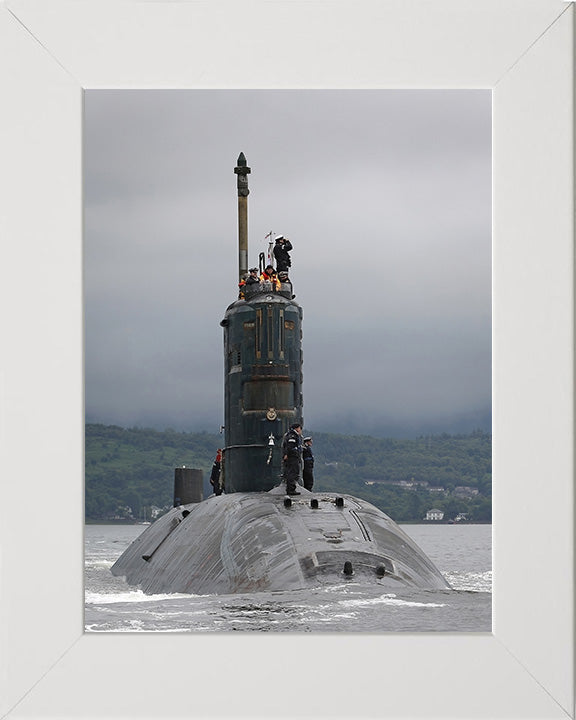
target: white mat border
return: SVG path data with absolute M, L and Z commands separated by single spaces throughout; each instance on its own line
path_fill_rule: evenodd
M 60 717 L 574 717 L 573 678 L 573 66 L 574 6 L 554 0 L 471 0 L 267 2 L 193 2 L 14 0 L 0 5 L 0 85 L 3 103 L 0 171 L 2 252 L 2 326 L 6 344 L 1 363 L 2 549 L 0 576 L 2 635 L 2 717 Z M 494 635 L 279 636 L 83 636 L 82 631 L 82 480 L 83 468 L 81 127 L 83 90 L 101 87 L 483 87 L 494 88 L 494 338 L 495 616 Z M 533 487 L 533 497 L 519 501 L 518 485 Z M 271 51 L 284 43 L 288 52 Z

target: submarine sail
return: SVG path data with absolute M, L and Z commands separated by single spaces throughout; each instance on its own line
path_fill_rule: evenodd
M 285 272 L 271 279 L 242 285 L 240 298 L 229 306 L 221 323 L 224 330 L 225 380 L 225 447 L 223 455 L 222 480 L 226 493 L 237 492 L 268 491 L 278 484 L 282 459 L 281 440 L 293 422 L 302 422 L 302 308 L 294 301 L 291 282 Z M 239 279 L 242 284 L 246 273 L 247 229 L 245 200 L 249 191 L 247 177 L 250 171 L 242 152 L 235 171 L 238 177 L 239 223 Z
M 238 177 L 238 224 L 239 298 L 229 305 L 223 319 L 225 375 L 225 446 L 222 453 L 222 471 L 214 495 L 200 502 L 176 506 L 149 526 L 118 559 L 110 570 L 148 593 L 232 593 L 300 589 L 352 580 L 392 587 L 449 588 L 440 572 L 416 544 L 387 515 L 369 503 L 351 495 L 309 491 L 299 485 L 297 493 L 288 495 L 282 473 L 282 437 L 294 423 L 303 424 L 302 363 L 302 308 L 295 302 L 292 283 L 286 268 L 268 271 L 261 255 L 258 277 L 250 283 L 248 276 L 247 200 L 249 192 L 247 176 L 251 171 L 242 152 L 234 171 Z

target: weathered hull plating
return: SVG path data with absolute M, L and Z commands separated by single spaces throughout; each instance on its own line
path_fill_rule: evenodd
M 123 554 L 112 568 L 113 575 L 125 577 L 128 583 L 139 586 L 146 594 L 174 592 L 199 594 L 251 592 L 300 589 L 349 580 L 383 584 L 392 587 L 400 585 L 423 588 L 447 588 L 447 583 L 433 564 L 410 538 L 386 515 L 370 504 L 353 496 L 301 491 L 301 495 L 287 500 L 282 486 L 265 493 L 238 493 L 211 497 L 203 502 L 174 508 L 148 528 Z M 318 508 L 311 507 L 311 499 L 317 500 Z

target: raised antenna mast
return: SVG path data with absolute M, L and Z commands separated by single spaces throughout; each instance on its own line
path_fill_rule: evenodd
M 243 152 L 240 152 L 234 172 L 237 176 L 238 202 L 238 223 L 239 257 L 239 280 L 240 282 L 248 271 L 247 265 L 248 263 L 248 230 L 247 207 L 247 197 L 249 192 L 247 175 L 251 172 L 251 168 L 247 166 L 247 162 Z

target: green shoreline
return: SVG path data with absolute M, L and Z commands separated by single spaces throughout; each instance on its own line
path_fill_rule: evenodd
M 479 430 L 466 435 L 429 435 L 408 440 L 330 434 L 309 431 L 314 439 L 314 489 L 319 492 L 348 494 L 370 502 L 399 523 L 446 524 L 462 513 L 467 515 L 466 523 L 491 523 L 491 465 L 492 439 L 490 434 Z M 197 468 L 203 472 L 203 494 L 206 499 L 213 493 L 209 478 L 216 451 L 223 441 L 223 436 L 204 433 L 191 433 L 87 424 L 85 430 L 85 516 L 91 522 L 130 524 L 145 520 L 172 507 L 175 468 Z M 444 521 L 423 521 L 433 507 L 444 512 Z

